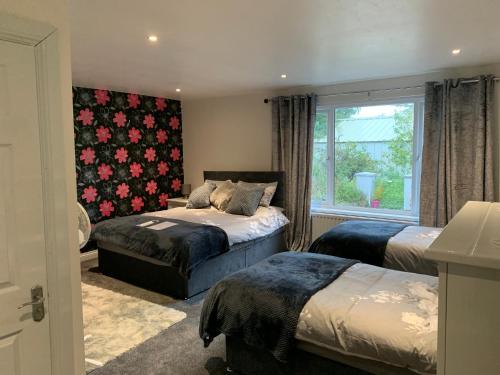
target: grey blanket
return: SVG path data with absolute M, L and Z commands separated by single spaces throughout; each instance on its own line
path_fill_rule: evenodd
M 389 239 L 404 229 L 408 225 L 398 223 L 379 221 L 372 221 L 350 220 L 337 225 L 323 234 L 312 243 L 308 251 L 314 253 L 318 253 L 358 260 L 364 263 L 370 264 L 378 266 L 383 266 L 386 247 Z
M 215 226 L 193 223 L 175 219 L 166 219 L 153 216 L 140 215 L 124 216 L 96 223 L 92 236 L 99 243 L 111 244 L 115 247 L 141 255 L 159 260 L 178 269 L 181 275 L 189 276 L 191 271 L 204 262 L 229 250 L 229 244 L 226 232 L 220 228 Z M 153 229 L 154 225 L 166 222 L 177 224 L 161 230 Z M 146 226 L 138 226 L 148 222 L 154 222 Z
M 278 361 L 287 362 L 289 352 L 295 341 L 294 337 L 300 313 L 311 296 L 332 282 L 357 261 L 317 254 L 285 252 L 266 259 L 253 266 L 228 276 L 213 287 L 205 299 L 201 314 L 199 332 L 206 346 L 220 333 L 243 340 L 247 345 L 270 352 Z

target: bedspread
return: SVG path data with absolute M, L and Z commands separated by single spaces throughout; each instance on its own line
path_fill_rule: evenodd
M 296 339 L 344 354 L 381 361 L 396 366 L 407 368 L 417 373 L 432 374 L 436 373 L 437 359 L 438 287 L 438 277 L 395 271 L 359 263 L 349 268 L 336 280 L 311 298 L 301 312 L 296 335 Z
M 294 336 L 300 312 L 310 297 L 319 290 L 334 280 L 357 261 L 318 254 L 284 252 L 266 259 L 251 267 L 228 276 L 213 287 L 205 299 L 200 320 L 200 337 L 204 340 L 206 347 L 220 333 L 243 340 L 247 345 L 270 352 L 278 361 L 287 362 L 290 349 L 294 344 Z
M 402 231 L 408 225 L 398 223 L 379 221 L 349 220 L 337 225 L 317 238 L 311 245 L 308 251 L 311 252 L 331 255 L 345 258 L 356 259 L 362 262 L 378 266 L 383 265 L 387 243 L 391 237 Z
M 98 246 L 109 245 L 144 256 L 156 259 L 178 269 L 180 274 L 189 276 L 191 270 L 207 260 L 228 251 L 229 245 L 227 234 L 221 228 L 209 225 L 193 223 L 175 219 L 167 219 L 154 216 L 140 215 L 131 215 L 133 216 L 120 217 L 100 222 L 95 226 L 92 237 L 98 242 Z

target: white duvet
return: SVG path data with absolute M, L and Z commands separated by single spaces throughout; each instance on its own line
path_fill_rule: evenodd
M 218 226 L 227 233 L 230 246 L 234 244 L 251 240 L 267 235 L 284 226 L 290 222 L 278 207 L 259 207 L 254 215 L 249 217 L 240 215 L 233 215 L 218 210 L 211 206 L 210 208 L 200 209 L 187 209 L 183 207 L 160 211 L 146 213 L 144 215 L 183 220 L 190 222 Z
M 358 357 L 386 363 L 396 367 L 407 368 L 419 374 L 432 374 L 436 373 L 437 353 L 438 289 L 438 277 L 390 270 L 370 265 L 358 263 L 352 266 L 328 286 L 312 296 L 303 309 L 300 316 L 295 337 L 301 341 L 346 355 Z
M 437 263 L 424 257 L 424 253 L 441 232 L 442 228 L 418 226 L 408 226 L 389 240 L 386 249 L 383 267 L 407 272 L 411 272 L 432 275 L 438 275 Z

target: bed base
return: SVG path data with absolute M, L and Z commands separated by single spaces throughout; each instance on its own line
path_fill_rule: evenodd
M 286 364 L 277 361 L 269 352 L 253 348 L 236 338 L 226 336 L 226 353 L 228 369 L 244 375 L 416 375 L 411 370 L 372 360 L 349 356 L 303 342 L 298 342 L 290 356 L 290 362 Z
M 177 269 L 155 259 L 139 255 L 117 248 L 113 244 L 97 242 L 99 267 L 103 274 L 150 290 L 180 299 L 188 299 L 208 289 L 221 279 L 234 272 L 252 265 L 270 256 L 286 249 L 285 234 L 285 229 L 281 228 L 267 236 L 235 245 L 227 252 L 209 260 L 191 272 L 190 276 L 186 277 L 180 274 Z
M 244 343 L 240 340 L 226 336 L 226 355 L 229 370 L 244 375 L 370 375 L 371 373 L 304 351 L 296 349 L 290 355 L 290 363 L 284 364 L 276 360 L 270 353 L 253 348 Z

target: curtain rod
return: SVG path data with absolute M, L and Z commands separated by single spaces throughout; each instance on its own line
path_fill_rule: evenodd
M 418 85 L 414 86 L 409 86 L 397 88 L 370 90 L 352 91 L 336 93 L 328 94 L 318 94 L 317 97 L 325 97 L 340 96 L 360 94 L 368 94 L 385 92 L 396 91 L 416 89 L 425 88 L 425 85 Z M 480 81 L 477 79 L 472 79 L 470 80 L 464 80 L 460 82 L 466 84 L 473 83 L 477 83 Z M 268 98 L 264 98 L 264 103 L 267 103 L 272 99 Z M 500 81 L 500 77 L 494 77 L 493 80 L 496 81 Z M 435 86 L 443 85 L 443 83 L 436 83 Z

